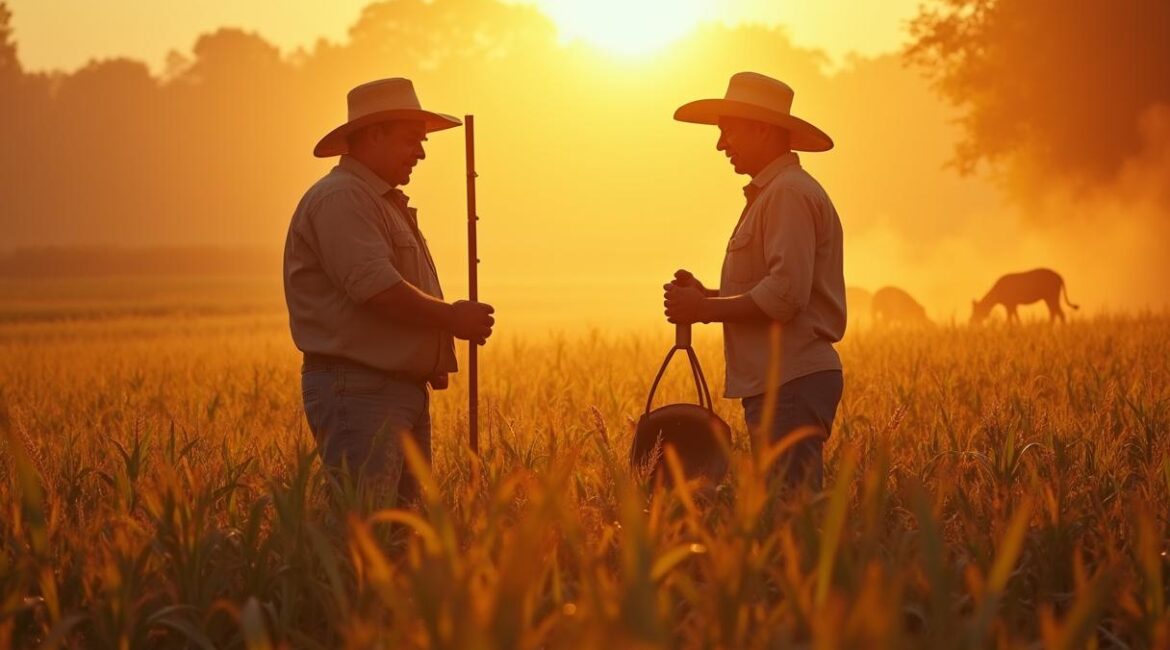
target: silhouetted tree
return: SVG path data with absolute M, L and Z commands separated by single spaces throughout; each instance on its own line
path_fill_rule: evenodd
M 283 65 L 279 49 L 257 34 L 233 28 L 221 28 L 212 33 L 199 36 L 193 48 L 195 58 L 183 75 L 189 81 L 208 85 L 239 82 L 254 84 L 258 81 L 257 75 L 274 75 Z
M 59 103 L 73 105 L 84 103 L 88 111 L 108 105 L 118 104 L 121 110 L 132 109 L 133 105 L 157 89 L 157 84 L 146 65 L 139 61 L 123 58 L 92 61 L 74 73 L 63 78 L 57 88 L 56 97 Z
M 851 179 L 849 195 L 840 197 L 842 210 L 853 207 L 854 225 L 920 209 L 922 197 L 941 203 L 961 191 L 944 182 L 921 187 L 953 133 L 919 127 L 911 133 L 890 128 L 893 120 L 930 111 L 932 125 L 941 112 L 918 79 L 890 60 L 855 63 L 830 76 L 823 53 L 794 46 L 781 28 L 709 24 L 651 58 L 612 58 L 579 44 L 560 44 L 553 21 L 531 6 L 491 0 L 383 0 L 367 6 L 343 40 L 319 42 L 297 53 L 285 54 L 259 34 L 228 28 L 207 32 L 167 59 L 165 72 L 153 75 L 144 63 L 123 59 L 94 61 L 73 72 L 19 73 L 19 91 L 0 96 L 0 199 L 0 229 L 9 243 L 42 243 L 281 242 L 294 201 L 329 162 L 314 160 L 310 153 L 318 137 L 344 116 L 344 93 L 353 85 L 376 77 L 403 76 L 414 78 L 425 105 L 480 115 L 484 168 L 507 169 L 508 180 L 497 186 L 534 237 L 560 235 L 558 222 L 537 216 L 548 209 L 572 215 L 595 198 L 583 178 L 625 179 L 641 188 L 675 185 L 683 172 L 689 184 L 709 178 L 707 168 L 646 162 L 647 155 L 668 161 L 692 137 L 714 146 L 713 131 L 689 128 L 669 120 L 673 109 L 699 92 L 719 92 L 731 72 L 748 68 L 782 77 L 798 88 L 797 113 L 812 116 L 852 153 L 822 159 Z M 872 174 L 872 161 L 899 147 L 914 151 L 902 157 L 899 177 Z M 437 155 L 423 178 L 458 172 L 459 160 Z M 931 218 L 916 227 L 917 232 L 942 233 L 958 221 Z M 460 210 L 458 193 L 451 193 L 446 204 L 425 203 L 430 215 Z M 676 216 L 664 209 L 643 219 L 669 228 Z M 857 119 L 857 106 L 865 104 L 867 120 Z M 435 138 L 436 148 L 455 136 Z
M 49 115 L 51 75 L 23 72 L 18 56 L 18 51 L 11 24 L 12 14 L 5 2 L 0 1 L 0 151 L 4 152 L 0 157 L 0 231 L 7 233 L 9 224 L 13 223 L 32 229 L 36 226 L 26 226 L 27 219 L 25 208 L 34 201 L 30 180 L 35 174 L 29 170 L 27 155 L 38 147 L 46 126 L 53 118 Z
M 547 46 L 554 42 L 555 30 L 551 22 L 530 6 L 507 4 L 493 0 L 447 0 L 430 2 L 422 0 L 385 0 L 368 5 L 350 31 L 351 48 L 368 55 L 381 55 L 383 61 L 402 61 L 426 69 L 434 69 L 451 63 L 488 58 L 497 58 L 531 50 L 532 46 Z M 428 29 L 419 29 L 419 25 L 427 25 Z
M 914 40 L 905 51 L 909 59 L 923 68 L 945 97 L 964 110 L 965 139 L 958 147 L 955 160 L 963 171 L 970 171 L 981 161 L 993 162 L 1014 158 L 1036 171 L 1089 183 L 1107 178 L 1142 147 L 1141 117 L 1158 104 L 1170 106 L 1170 3 L 1165 0 L 1125 0 L 1121 2 L 1067 2 L 1063 0 L 929 0 L 910 26 Z
M 5 2 L 0 2 L 0 88 L 11 88 L 19 77 L 21 73 L 21 69 L 17 54 L 16 44 L 13 38 L 10 22 L 12 15 Z

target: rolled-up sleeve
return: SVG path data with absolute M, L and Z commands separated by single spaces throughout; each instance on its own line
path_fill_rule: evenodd
M 362 304 L 377 294 L 401 282 L 403 278 L 394 265 L 394 253 L 378 207 L 372 204 L 372 198 L 354 190 L 337 190 L 324 197 L 306 225 L 312 232 L 321 266 L 332 282 L 343 290 L 355 303 Z
M 749 291 L 750 297 L 771 319 L 782 322 L 788 321 L 809 303 L 812 286 L 817 242 L 816 233 L 817 211 L 812 198 L 797 191 L 785 189 L 760 199 L 768 201 L 763 207 L 760 241 L 767 270 L 765 277 Z

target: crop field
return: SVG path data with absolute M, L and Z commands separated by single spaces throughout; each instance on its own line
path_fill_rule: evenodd
M 0 647 L 157 648 L 1052 648 L 1170 648 L 1170 314 L 1078 316 L 1062 327 L 1041 323 L 857 329 L 840 346 L 847 385 L 827 452 L 825 492 L 780 495 L 765 482 L 765 454 L 753 453 L 737 401 L 716 400 L 735 433 L 735 465 L 725 485 L 657 489 L 629 471 L 625 455 L 651 379 L 672 340 L 672 330 L 510 333 L 503 324 L 481 354 L 481 457 L 466 452 L 466 377 L 433 396 L 434 458 L 422 510 L 392 510 L 348 481 L 328 481 L 315 455 L 300 402 L 299 363 L 279 301 L 247 284 L 189 282 L 124 284 L 111 288 L 32 283 L 0 285 Z M 695 342 L 714 392 L 723 386 L 718 330 L 705 326 Z M 680 361 L 670 374 L 664 401 L 688 399 L 688 378 Z

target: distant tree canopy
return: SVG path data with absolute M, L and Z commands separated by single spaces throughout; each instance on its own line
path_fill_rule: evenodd
M 322 41 L 287 54 L 258 34 L 228 27 L 200 35 L 189 50 L 172 52 L 161 72 L 153 72 L 145 63 L 124 58 L 91 61 L 73 72 L 22 70 L 5 5 L 0 0 L 0 173 L 0 245 L 53 242 L 273 242 L 277 246 L 297 198 L 325 165 L 310 156 L 314 141 L 344 115 L 345 92 L 358 83 L 387 75 L 412 77 L 425 104 L 454 111 L 469 103 L 498 130 L 535 138 L 554 135 L 571 112 L 578 125 L 604 119 L 607 129 L 629 128 L 630 102 L 604 85 L 643 86 L 646 77 L 558 42 L 554 23 L 532 6 L 490 0 L 381 0 L 367 5 L 341 42 Z M 764 63 L 783 62 L 789 74 L 819 76 L 817 55 L 793 47 L 781 32 L 750 28 L 736 33 L 720 28 L 708 30 L 675 58 L 686 63 L 654 80 L 661 97 L 692 95 L 679 89 L 708 75 L 718 89 L 737 56 Z M 633 102 L 646 107 L 656 96 L 640 91 Z M 653 108 L 668 127 L 671 106 Z M 556 92 L 543 92 L 544 83 L 554 84 Z M 541 142 L 537 155 L 552 151 Z
M 0 2 L 0 88 L 4 88 L 12 83 L 13 79 L 19 75 L 21 71 L 17 56 L 16 45 L 13 39 L 10 23 L 12 15 L 5 2 Z
M 366 6 L 344 37 L 287 52 L 257 33 L 227 27 L 177 46 L 158 69 L 127 58 L 91 61 L 75 70 L 39 70 L 22 63 L 4 0 L 0 0 L 0 254 L 19 247 L 56 246 L 5 258 L 0 274 L 35 269 L 44 274 L 111 268 L 149 272 L 171 259 L 181 268 L 178 248 L 145 264 L 111 262 L 144 247 L 164 245 L 281 249 L 296 202 L 333 161 L 312 158 L 313 144 L 345 116 L 345 92 L 368 79 L 402 75 L 413 80 L 424 105 L 455 114 L 475 113 L 485 259 L 491 259 L 491 276 L 525 305 L 556 305 L 569 290 L 609 302 L 618 286 L 653 287 L 661 269 L 687 260 L 716 269 L 723 252 L 709 244 L 727 236 L 726 214 L 739 214 L 742 184 L 715 150 L 718 130 L 677 123 L 670 116 L 683 101 L 720 95 L 731 73 L 751 69 L 786 80 L 797 91 L 793 111 L 833 135 L 835 151 L 801 157 L 831 193 L 851 241 L 846 264 L 855 283 L 915 283 L 923 270 L 968 259 L 980 286 L 983 266 L 1058 264 L 1033 252 L 1056 249 L 1049 234 L 1040 247 L 1019 236 L 1014 210 L 986 177 L 964 179 L 941 166 L 964 133 L 951 108 L 901 56 L 853 57 L 833 71 L 821 51 L 796 47 L 781 26 L 705 24 L 660 51 L 631 58 L 558 39 L 555 24 L 531 5 L 498 0 L 379 0 Z M 1094 268 L 1103 294 L 1141 284 L 1160 303 L 1166 291 L 1143 279 L 1165 276 L 1168 261 L 1152 219 L 1169 227 L 1170 112 L 1167 107 L 1168 0 L 1058 2 L 1054 0 L 925 0 L 909 51 L 967 116 L 961 162 L 1007 161 L 1005 177 L 1018 187 L 1065 187 L 1064 177 L 1106 180 L 1119 169 L 1118 182 L 1099 186 L 1114 204 L 1077 203 L 1091 236 L 1067 235 L 1062 259 L 1085 260 L 1105 235 L 1119 229 L 1110 246 L 1126 252 L 1123 270 Z M 464 168 L 461 138 L 454 130 L 432 137 L 425 166 L 407 189 L 433 231 L 432 250 L 444 270 L 463 262 Z M 1051 209 L 1022 195 L 1029 220 L 1067 220 L 1067 203 Z M 627 303 L 632 313 L 655 300 L 652 291 Z M 278 275 L 278 259 L 270 256 L 254 263 Z M 242 268 L 243 259 L 230 263 L 208 253 L 225 270 Z M 949 297 L 952 274 L 934 293 Z
M 367 6 L 345 43 L 318 42 L 314 48 L 288 55 L 256 33 L 226 27 L 200 36 L 186 55 L 173 51 L 162 74 L 154 74 L 145 63 L 123 58 L 91 61 L 76 71 L 22 71 L 6 5 L 0 2 L 0 141 L 6 153 L 0 160 L 0 223 L 13 240 L 37 241 L 48 237 L 80 241 L 270 240 L 278 222 L 285 219 L 296 192 L 317 165 L 307 154 L 317 131 L 344 114 L 344 91 L 362 80 L 392 74 L 418 77 L 429 69 L 437 75 L 471 56 L 484 57 L 510 40 L 509 28 L 555 40 L 551 29 L 530 30 L 535 11 L 487 0 L 386 0 Z M 423 80 L 423 97 L 434 97 L 436 84 Z M 46 222 L 59 222 L 67 231 L 46 232 Z
M 1117 2 L 1050 0 L 928 0 L 910 26 L 913 39 L 905 54 L 922 67 L 948 99 L 964 110 L 965 138 L 957 148 L 955 162 L 967 173 L 981 162 L 1001 162 L 1010 158 L 1044 175 L 1052 173 L 1084 184 L 1107 179 L 1144 146 L 1141 123 L 1152 110 L 1170 110 L 1170 3 L 1165 0 L 1124 0 Z

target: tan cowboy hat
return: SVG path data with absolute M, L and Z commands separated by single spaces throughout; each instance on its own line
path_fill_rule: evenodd
M 817 127 L 790 114 L 795 92 L 786 83 L 754 72 L 740 72 L 731 77 L 725 96 L 721 99 L 704 99 L 685 104 L 674 112 L 674 119 L 685 122 L 716 125 L 720 117 L 733 117 L 757 121 L 781 126 L 790 133 L 792 150 L 802 151 L 827 151 L 833 147 L 833 140 Z
M 329 132 L 316 145 L 313 152 L 315 157 L 328 157 L 348 153 L 347 135 L 365 126 L 390 120 L 411 120 L 425 122 L 427 133 L 460 126 L 462 122 L 454 116 L 423 110 L 410 80 L 403 78 L 387 78 L 364 83 L 350 90 L 347 95 L 348 121 Z

